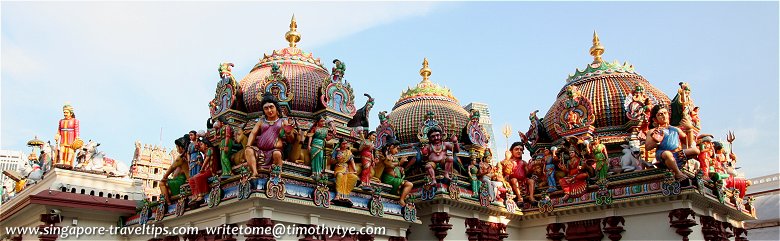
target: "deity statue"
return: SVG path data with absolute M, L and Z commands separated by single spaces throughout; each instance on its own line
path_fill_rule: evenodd
M 322 116 L 317 116 L 314 121 L 315 125 L 310 129 L 306 135 L 309 139 L 308 145 L 310 153 L 311 161 L 312 178 L 317 179 L 324 170 L 326 164 L 326 160 L 324 156 L 326 140 L 328 139 L 328 133 L 330 130 L 328 124 L 329 120 Z
M 363 137 L 363 134 L 360 135 L 359 150 L 361 158 L 362 166 L 361 172 L 360 176 L 361 186 L 365 188 L 370 188 L 371 177 L 375 176 L 374 175 L 374 168 L 378 161 L 374 156 L 375 143 L 377 135 L 375 131 L 370 131 L 367 137 Z
M 710 173 L 712 180 L 717 182 L 720 181 L 724 183 L 724 187 L 739 190 L 739 198 L 744 198 L 747 189 L 752 183 L 744 178 L 742 177 L 738 177 L 734 170 L 734 166 L 737 159 L 737 156 L 732 152 L 728 154 L 729 159 L 726 158 L 726 152 L 723 148 L 723 144 L 720 142 L 714 142 L 714 148 L 715 156 L 714 154 L 715 164 L 714 173 Z
M 694 147 L 685 149 L 681 146 L 681 142 L 687 137 L 685 133 L 678 128 L 670 125 L 669 118 L 670 118 L 668 109 L 662 105 L 655 105 L 651 111 L 651 117 L 654 121 L 652 128 L 647 134 L 647 138 L 645 148 L 648 150 L 656 149 L 656 153 L 655 157 L 658 161 L 658 167 L 667 168 L 671 170 L 677 180 L 680 181 L 689 178 L 679 170 L 686 162 L 688 156 L 697 156 L 700 152 L 698 148 Z
M 343 78 L 346 69 L 345 64 L 341 61 L 337 59 L 333 59 L 334 66 L 332 69 L 332 80 L 335 82 L 341 81 Z
M 188 182 L 192 191 L 193 199 L 190 203 L 196 203 L 203 200 L 204 196 L 209 192 L 209 184 L 208 179 L 216 174 L 215 165 L 219 156 L 213 144 L 206 137 L 201 137 L 198 141 L 198 150 L 203 154 L 204 158 L 200 172 L 188 179 Z
M 198 136 L 196 131 L 192 130 L 188 133 L 189 141 L 189 145 L 187 146 L 186 153 L 188 156 L 188 164 L 190 176 L 194 176 L 200 173 L 203 160 L 203 158 L 198 148 Z
M 188 136 L 184 136 L 174 140 L 178 153 L 182 153 L 177 156 L 171 165 L 163 175 L 159 187 L 166 204 L 170 204 L 170 198 L 180 194 L 180 186 L 186 182 L 190 177 L 185 149 L 189 144 Z M 174 177 L 172 179 L 168 179 L 172 173 Z
M 566 116 L 566 122 L 568 129 L 573 129 L 579 127 L 581 123 L 581 118 L 578 112 L 573 108 L 570 108 Z
M 407 158 L 403 157 L 399 159 L 395 156 L 399 151 L 400 142 L 396 140 L 393 136 L 388 136 L 386 139 L 385 144 L 382 148 L 380 158 L 382 159 L 385 166 L 381 179 L 383 183 L 393 186 L 390 193 L 400 195 L 400 199 L 399 202 L 402 207 L 406 206 L 406 198 L 413 186 L 411 182 L 405 180 L 405 173 L 402 165 L 407 162 Z
M 474 161 L 470 163 L 467 167 L 467 172 L 471 186 L 473 192 L 472 197 L 478 198 L 479 197 L 480 189 L 481 185 L 482 187 L 482 183 L 479 178 L 479 168 L 481 163 L 480 159 L 475 159 Z
M 698 146 L 700 150 L 697 159 L 699 162 L 699 166 L 705 180 L 710 179 L 711 172 L 715 174 L 715 169 L 716 165 L 714 164 L 715 158 L 713 139 L 712 135 L 701 135 L 697 138 L 698 140 Z
M 528 195 L 531 202 L 535 202 L 534 193 L 534 187 L 535 181 L 527 177 L 528 169 L 531 167 L 522 158 L 524 150 L 523 142 L 514 142 L 510 147 L 510 155 L 504 160 L 500 162 L 502 172 L 505 180 L 507 180 L 517 198 L 517 202 L 523 202 L 521 188 L 525 187 L 528 192 Z
M 81 147 L 83 143 L 79 138 L 80 131 L 79 120 L 75 118 L 74 108 L 70 105 L 67 104 L 63 106 L 63 112 L 64 118 L 59 121 L 58 131 L 55 137 L 55 141 L 58 141 L 59 151 L 58 159 L 56 164 L 61 165 L 67 168 L 73 168 L 73 161 L 75 157 L 75 150 Z
M 349 142 L 344 139 L 340 139 L 337 148 L 334 148 L 332 156 L 331 156 L 335 166 L 334 171 L 336 182 L 336 187 L 337 195 L 334 199 L 334 203 L 342 203 L 346 206 L 351 206 L 352 204 L 349 198 L 349 195 L 354 187 L 355 187 L 359 177 L 356 174 L 356 168 Z
M 559 180 L 559 183 L 565 194 L 562 200 L 566 200 L 572 196 L 576 197 L 582 194 L 586 191 L 587 187 L 587 180 L 589 176 L 586 169 L 582 167 L 586 165 L 583 159 L 575 150 L 570 148 L 568 151 L 569 153 L 569 159 L 567 165 L 567 175 Z
M 280 116 L 279 105 L 275 97 L 268 93 L 263 96 L 261 103 L 263 110 L 264 116 L 259 119 L 250 133 L 245 154 L 245 158 L 250 167 L 253 177 L 258 177 L 257 165 L 260 160 L 263 167 L 267 167 L 272 164 L 281 167 L 283 164 L 282 155 L 283 145 L 283 139 L 294 138 L 292 127 L 288 119 Z
M 219 127 L 219 134 L 222 138 L 219 143 L 220 162 L 222 171 L 222 175 L 221 178 L 225 179 L 230 177 L 232 174 L 232 169 L 233 163 L 231 159 L 233 152 L 233 148 L 235 144 L 234 136 L 232 127 L 224 122 L 224 120 L 219 120 L 221 127 Z
M 609 171 L 609 167 L 608 156 L 606 148 L 604 144 L 602 144 L 600 138 L 596 137 L 593 142 L 590 146 L 590 152 L 596 162 L 596 167 L 595 165 L 597 179 L 603 179 L 607 177 Z
M 477 177 L 481 180 L 482 184 L 487 186 L 488 194 L 491 202 L 495 201 L 497 197 L 498 188 L 497 183 L 500 183 L 500 181 L 493 181 L 498 179 L 494 178 L 501 175 L 495 172 L 493 167 L 489 161 L 482 161 L 478 163 L 478 172 Z
M 450 174 L 452 171 L 454 161 L 453 157 L 448 155 L 446 151 L 452 151 L 453 155 L 454 155 L 460 151 L 456 135 L 451 135 L 451 142 L 442 142 L 442 131 L 437 127 L 433 127 L 428 130 L 427 135 L 430 144 L 425 145 L 422 150 L 422 155 L 426 157 L 427 159 L 426 169 L 429 177 L 433 183 L 436 183 L 435 170 L 437 164 L 443 164 L 445 171 L 444 175 L 445 179 L 450 179 Z
M 548 149 L 543 149 L 543 156 L 545 164 L 544 170 L 544 174 L 547 178 L 548 192 L 551 192 L 557 190 L 556 185 L 557 187 L 556 178 L 555 180 L 556 169 L 558 158 L 556 154 L 557 148 L 552 146 L 552 150 Z
M 652 100 L 649 98 L 645 98 L 643 102 L 643 104 L 641 108 L 642 114 L 641 114 L 639 119 L 640 119 L 639 135 L 640 139 L 645 138 L 647 137 L 645 135 L 649 129 L 649 126 L 652 121 L 652 117 L 650 116 L 650 112 L 653 107 Z

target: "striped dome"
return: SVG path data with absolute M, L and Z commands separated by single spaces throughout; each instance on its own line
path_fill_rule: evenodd
M 646 96 L 650 98 L 653 104 L 663 103 L 668 105 L 670 101 L 668 96 L 652 85 L 643 77 L 633 71 L 633 66 L 626 64 L 621 65 L 617 63 L 599 62 L 601 63 L 590 64 L 586 70 L 578 71 L 567 79 L 567 83 L 558 94 L 556 102 L 550 107 L 543 120 L 544 125 L 553 139 L 557 139 L 561 136 L 555 131 L 554 124 L 560 122 L 559 118 L 561 114 L 558 105 L 563 105 L 567 98 L 566 91 L 567 87 L 571 85 L 576 86 L 582 96 L 592 103 L 595 119 L 593 125 L 598 132 L 625 130 L 625 125 L 629 120 L 624 107 L 624 101 L 632 92 L 637 84 L 644 86 Z
M 425 58 L 420 74 L 423 76 L 423 80 L 414 87 L 408 89 L 402 93 L 400 98 L 396 103 L 392 111 L 388 116 L 388 121 L 395 129 L 396 138 L 402 143 L 414 143 L 419 142 L 417 136 L 420 126 L 426 118 L 426 114 L 431 110 L 435 114 L 434 119 L 440 122 L 445 129 L 444 131 L 449 135 L 460 132 L 460 128 L 464 127 L 468 121 L 469 114 L 459 103 L 450 90 L 430 81 L 429 78 L 431 71 L 428 67 L 428 62 Z M 450 126 L 454 119 L 456 130 L 452 130 Z
M 306 53 L 296 47 L 289 47 L 277 51 L 275 50 L 270 56 L 266 55 L 239 83 L 244 94 L 243 99 L 248 112 L 257 112 L 262 110 L 260 103 L 261 97 L 259 94 L 262 86 L 260 86 L 265 78 L 271 75 L 272 64 L 276 64 L 280 66 L 280 71 L 290 82 L 293 93 L 293 99 L 289 102 L 293 111 L 313 112 L 318 108 L 319 102 L 318 88 L 324 80 L 328 78 L 329 74 L 325 67 L 321 64 L 320 60 L 313 57 L 311 53 Z

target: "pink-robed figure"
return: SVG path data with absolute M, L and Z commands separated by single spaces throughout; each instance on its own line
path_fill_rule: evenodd
M 265 168 L 273 164 L 281 167 L 283 163 L 282 156 L 283 144 L 283 138 L 289 139 L 294 138 L 292 127 L 288 120 L 280 116 L 280 109 L 276 99 L 273 95 L 265 94 L 261 102 L 263 110 L 264 116 L 259 120 L 250 133 L 248 140 L 245 156 L 253 177 L 258 177 L 257 165 L 259 164 Z M 288 142 L 293 140 L 287 140 Z
M 64 118 L 59 121 L 58 130 L 57 134 L 55 135 L 55 139 L 58 143 L 59 149 L 59 154 L 55 163 L 58 165 L 64 165 L 69 167 L 73 167 L 73 161 L 75 157 L 75 149 L 81 146 L 73 146 L 74 142 L 78 139 L 80 132 L 79 121 L 75 118 L 75 114 L 71 105 L 67 104 L 63 106 L 63 112 Z

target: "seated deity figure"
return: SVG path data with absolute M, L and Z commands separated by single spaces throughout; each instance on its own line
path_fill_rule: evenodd
M 568 150 L 569 155 L 569 159 L 567 165 L 567 175 L 559 180 L 559 184 L 563 190 L 565 195 L 564 194 L 563 200 L 567 200 L 570 196 L 578 196 L 582 194 L 586 191 L 587 185 L 587 181 L 588 177 L 587 169 L 583 168 L 586 164 L 586 163 L 573 148 Z
M 390 192 L 392 194 L 399 194 L 400 198 L 399 202 L 401 206 L 406 206 L 406 198 L 413 186 L 411 182 L 405 180 L 404 168 L 402 166 L 407 160 L 406 156 L 400 159 L 395 156 L 399 151 L 400 142 L 396 140 L 393 136 L 388 136 L 384 146 L 382 148 L 381 152 L 383 155 L 382 159 L 385 166 L 381 179 L 383 183 L 393 186 Z
M 260 160 L 264 168 L 272 164 L 281 167 L 283 163 L 282 157 L 283 143 L 283 138 L 295 138 L 292 134 L 292 127 L 288 119 L 280 116 L 280 110 L 278 102 L 274 96 L 269 94 L 265 94 L 260 104 L 262 106 L 264 115 L 255 125 L 248 138 L 247 148 L 245 154 L 245 158 L 250 166 L 252 177 L 258 177 L 258 172 L 257 167 Z
M 216 174 L 215 171 L 215 163 L 219 157 L 216 153 L 215 148 L 209 139 L 201 136 L 199 140 L 198 149 L 203 157 L 202 167 L 199 173 L 191 177 L 188 181 L 192 192 L 193 198 L 190 202 L 195 203 L 203 200 L 204 196 L 209 192 L 209 184 L 208 179 Z
M 738 157 L 733 152 L 728 154 L 730 161 L 726 158 L 726 153 L 723 148 L 723 144 L 719 142 L 714 142 L 714 170 L 710 174 L 710 175 L 714 181 L 722 181 L 725 185 L 726 188 L 732 188 L 738 190 L 740 198 L 744 198 L 747 189 L 752 183 L 748 180 L 742 177 L 737 177 L 733 167 Z
M 309 142 L 308 144 L 310 151 L 311 163 L 312 177 L 315 178 L 319 177 L 322 172 L 325 170 L 326 160 L 324 156 L 326 140 L 328 137 L 329 128 L 327 124 L 327 120 L 323 116 L 319 116 L 315 118 L 315 125 L 311 128 L 307 134 Z
M 669 110 L 663 105 L 655 105 L 651 111 L 651 117 L 654 121 L 652 128 L 647 134 L 646 147 L 647 150 L 657 149 L 655 157 L 658 161 L 658 166 L 664 168 L 668 168 L 674 175 L 677 180 L 680 181 L 689 178 L 679 170 L 686 162 L 688 158 L 697 156 L 700 152 L 698 148 L 695 147 L 684 149 L 680 143 L 686 140 L 686 134 L 678 128 L 670 125 L 669 120 Z
M 353 189 L 357 185 L 358 177 L 356 173 L 356 169 L 352 152 L 350 149 L 350 143 L 344 139 L 340 139 L 336 149 L 335 147 L 331 158 L 335 165 L 333 170 L 335 174 L 337 195 L 334 201 L 338 201 L 350 204 L 346 204 L 351 207 L 351 201 L 349 200 L 349 196 Z
M 184 136 L 174 141 L 177 150 L 180 155 L 176 157 L 176 158 L 171 165 L 163 175 L 161 181 L 160 190 L 167 205 L 171 203 L 171 197 L 180 194 L 180 186 L 186 182 L 190 177 L 185 149 L 189 144 L 189 136 Z M 174 177 L 172 179 L 168 179 L 172 173 Z
M 428 160 L 425 166 L 432 183 L 436 183 L 435 172 L 437 164 L 443 164 L 445 172 L 444 175 L 445 179 L 450 179 L 450 174 L 452 171 L 454 160 L 452 156 L 448 155 L 447 151 L 452 151 L 454 156 L 460 150 L 457 141 L 457 137 L 453 135 L 450 142 L 446 142 L 442 141 L 442 130 L 436 127 L 428 129 L 427 137 L 430 143 L 424 146 L 422 150 L 422 155 Z
M 360 152 L 361 160 L 362 167 L 360 175 L 361 186 L 365 188 L 370 188 L 371 179 L 374 175 L 374 168 L 378 161 L 374 156 L 374 151 L 376 138 L 377 134 L 373 131 L 369 132 L 367 137 L 361 136 L 359 151 Z
M 497 192 L 497 181 L 494 181 L 494 177 L 496 176 L 496 171 L 495 173 L 494 168 L 488 161 L 483 161 L 479 163 L 479 167 L 478 178 L 482 181 L 482 185 L 486 185 L 489 197 L 491 202 L 496 200 Z
M 535 202 L 534 193 L 534 188 L 535 180 L 527 178 L 528 169 L 531 167 L 522 158 L 524 147 L 522 142 L 514 142 L 510 148 L 510 156 L 506 159 L 500 162 L 501 167 L 504 178 L 510 185 L 516 196 L 518 202 L 523 202 L 523 199 L 521 190 L 524 186 L 528 192 L 528 195 L 531 202 Z

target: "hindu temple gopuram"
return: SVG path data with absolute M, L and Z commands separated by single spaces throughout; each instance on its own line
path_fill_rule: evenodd
M 560 91 L 549 94 L 551 103 L 546 112 L 527 110 L 531 127 L 518 133 L 521 141 L 510 144 L 509 150 L 491 150 L 493 138 L 480 124 L 480 111 L 461 108 L 457 92 L 438 85 L 434 74 L 437 63 L 422 59 L 422 68 L 397 71 L 419 72 L 419 79 L 405 80 L 417 84 L 399 92 L 399 100 L 375 100 L 370 93 L 354 93 L 352 86 L 362 84 L 359 80 L 350 81 L 345 62 L 338 59 L 324 62 L 297 46 L 303 39 L 294 16 L 284 37 L 290 45 L 263 55 L 243 78 L 234 77 L 234 63 L 220 63 L 214 77 L 215 96 L 202 104 L 209 109 L 206 132 L 190 131 L 173 140 L 172 160 L 159 181 L 160 197 L 143 201 L 134 214 L 123 217 L 120 224 L 129 227 L 152 225 L 171 227 L 273 227 L 278 224 L 299 226 L 386 227 L 384 234 L 365 234 L 340 237 L 249 234 L 241 236 L 209 233 L 159 237 L 128 237 L 132 240 L 246 240 L 250 241 L 291 240 L 309 241 L 322 240 L 470 240 L 474 241 L 539 240 L 746 240 L 743 221 L 756 219 L 752 200 L 743 198 L 750 183 L 733 170 L 738 158 L 731 148 L 735 136 L 729 132 L 725 141 L 716 140 L 702 125 L 695 102 L 696 88 L 684 82 L 674 83 L 679 90 L 669 97 L 636 71 L 633 65 L 602 60 L 605 49 L 594 31 L 590 53 L 594 60 L 562 79 Z M 375 103 L 383 101 L 395 103 L 391 110 L 371 110 Z M 501 161 L 492 163 L 493 155 Z

